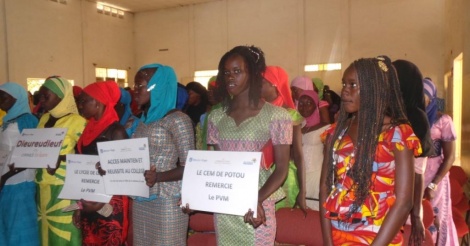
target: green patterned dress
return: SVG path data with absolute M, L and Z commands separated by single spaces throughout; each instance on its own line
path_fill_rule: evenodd
M 208 144 L 218 145 L 221 151 L 260 151 L 268 140 L 271 139 L 274 145 L 278 145 L 285 144 L 290 145 L 292 141 L 292 120 L 288 112 L 284 109 L 265 102 L 261 110 L 256 116 L 246 119 L 237 126 L 234 120 L 224 112 L 223 108 L 218 108 L 214 110 L 209 114 L 208 125 Z M 273 245 L 274 241 L 276 228 L 275 211 L 275 203 L 285 196 L 284 191 L 280 188 L 262 203 L 266 214 L 266 226 L 262 225 L 255 229 L 250 225 L 243 222 L 243 216 L 239 216 L 223 214 L 215 214 L 215 220 L 217 240 L 218 245 Z M 260 168 L 259 181 L 259 185 L 258 189 L 263 186 L 272 173 L 271 169 Z

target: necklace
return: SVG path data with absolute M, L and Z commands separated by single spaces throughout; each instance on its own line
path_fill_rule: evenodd
M 341 132 L 333 145 L 332 158 L 333 160 L 332 165 L 333 163 L 332 178 L 332 191 L 335 190 L 337 181 L 339 181 L 339 177 L 336 178 L 336 172 L 338 167 L 337 166 L 339 157 L 338 150 L 342 142 L 345 135 L 349 129 L 352 124 L 354 117 L 350 119 L 350 121 L 349 125 L 341 131 Z M 345 177 L 350 169 L 355 162 L 355 154 L 356 150 L 355 147 L 353 151 L 350 155 L 350 159 L 346 167 L 342 167 L 346 170 L 343 170 L 343 179 L 340 186 L 338 187 L 338 191 L 341 192 L 343 191 Z

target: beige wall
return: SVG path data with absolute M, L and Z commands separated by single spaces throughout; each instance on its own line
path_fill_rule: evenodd
M 470 172 L 470 107 L 466 107 L 467 99 L 466 95 L 470 95 L 470 15 L 467 13 L 470 8 L 470 1 L 464 0 L 447 0 L 445 7 L 445 31 L 444 35 L 445 39 L 445 52 L 444 67 L 445 71 L 451 71 L 453 66 L 453 61 L 459 54 L 463 53 L 463 69 L 462 94 L 463 98 L 462 107 L 462 133 L 461 137 L 462 143 L 462 166 L 469 174 Z
M 388 55 L 393 59 L 407 59 L 417 64 L 425 75 L 435 78 L 439 83 L 443 83 L 443 50 L 444 0 L 437 1 L 419 0 L 412 1 L 402 0 L 375 1 L 371 0 L 332 0 L 328 1 L 318 0 L 224 0 L 197 5 L 135 14 L 135 24 L 136 62 L 138 66 L 151 62 L 161 62 L 174 67 L 180 80 L 184 82 L 190 81 L 195 70 L 203 70 L 216 69 L 221 56 L 233 46 L 247 44 L 254 44 L 262 48 L 266 55 L 267 64 L 284 67 L 292 79 L 299 75 L 321 78 L 334 89 L 339 91 L 342 71 L 304 73 L 303 68 L 305 64 L 341 62 L 344 69 L 355 59 L 362 57 L 369 57 L 383 54 Z M 148 31 L 150 24 L 154 28 L 153 32 Z M 159 49 L 170 49 L 167 51 L 159 51 Z
M 107 16 L 97 13 L 95 4 L 88 1 L 74 0 L 69 0 L 66 5 L 44 0 L 1 0 L 5 5 L 5 13 L 2 17 L 0 30 L 7 41 L 0 40 L 1 50 L 7 47 L 8 51 L 7 65 L 3 65 L 0 59 L 0 67 L 5 80 L 15 81 L 26 86 L 26 78 L 44 78 L 51 75 L 59 75 L 74 80 L 76 84 L 82 86 L 95 81 L 94 70 L 94 64 L 100 66 L 124 69 L 134 68 L 133 14 L 126 14 L 124 19 Z M 135 73 L 133 69 L 130 73 Z

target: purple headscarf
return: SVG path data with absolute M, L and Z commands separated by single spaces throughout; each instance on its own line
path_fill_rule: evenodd
M 424 91 L 425 95 L 430 99 L 430 103 L 429 104 L 426 108 L 426 112 L 430 126 L 432 126 L 436 120 L 437 118 L 438 107 L 436 97 L 437 99 L 437 90 L 435 85 L 431 80 L 427 79 L 423 79 L 423 83 Z

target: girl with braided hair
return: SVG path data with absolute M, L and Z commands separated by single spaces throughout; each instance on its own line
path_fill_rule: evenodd
M 413 155 L 418 155 L 421 151 L 420 143 L 408 122 L 403 107 L 403 102 L 396 73 L 389 58 L 384 56 L 376 58 L 360 59 L 353 62 L 344 73 L 342 81 L 343 87 L 341 93 L 342 105 L 337 123 L 331 126 L 323 135 L 326 145 L 321 177 L 320 202 L 324 206 L 320 208 L 323 239 L 326 245 L 402 245 L 403 239 L 400 229 L 408 215 L 413 203 L 413 184 L 414 180 Z

